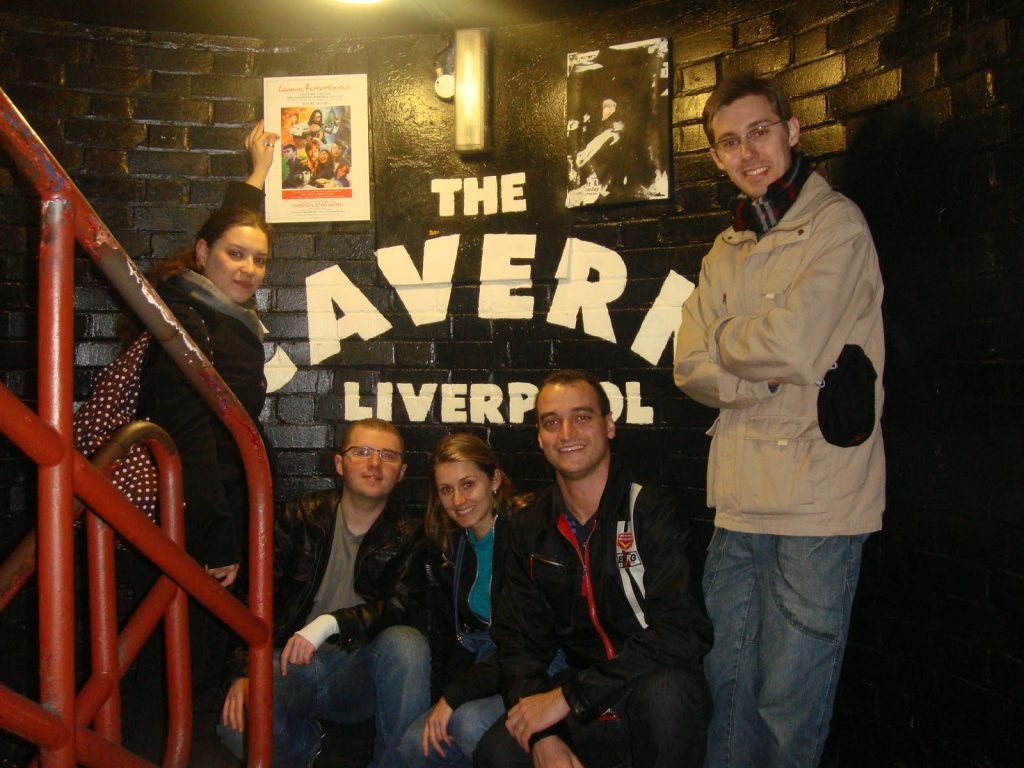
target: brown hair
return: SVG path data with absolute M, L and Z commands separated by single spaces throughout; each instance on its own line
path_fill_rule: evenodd
M 201 240 L 211 246 L 230 229 L 237 226 L 246 226 L 258 229 L 266 235 L 269 249 L 273 242 L 273 230 L 258 211 L 241 206 L 231 206 L 217 210 L 208 217 L 196 235 L 194 244 L 178 251 L 156 263 L 147 271 L 146 276 L 155 286 L 189 268 L 202 273 L 196 261 L 196 244 Z
M 469 433 L 451 433 L 442 438 L 435 447 L 431 462 L 431 474 L 439 465 L 463 461 L 471 462 L 492 481 L 496 471 L 500 471 L 500 481 L 494 495 L 494 514 L 510 516 L 527 506 L 532 500 L 532 494 L 516 494 L 512 481 L 501 467 L 495 453 L 481 438 Z M 448 516 L 440 499 L 435 478 L 431 476 L 424 525 L 426 537 L 448 557 L 452 554 L 451 547 L 453 535 L 459 528 Z
M 610 402 L 607 394 L 596 377 L 592 374 L 586 371 L 575 369 L 562 369 L 551 374 L 545 379 L 537 393 L 537 401 L 546 386 L 559 384 L 568 385 L 581 382 L 588 384 L 595 392 L 599 401 L 600 415 L 605 416 L 611 412 Z M 540 414 L 538 410 L 537 417 L 539 424 Z
M 783 121 L 788 121 L 792 116 L 792 110 L 788 98 L 775 80 L 764 78 L 760 78 L 751 73 L 744 73 L 729 77 L 719 83 L 709 97 L 703 109 L 703 129 L 710 144 L 714 145 L 715 139 L 711 125 L 714 117 L 721 108 L 729 105 L 741 98 L 752 95 L 764 96 L 769 102 L 773 111 Z
M 202 269 L 198 266 L 196 258 L 196 243 L 202 239 L 210 246 L 223 236 L 231 228 L 237 226 L 249 226 L 260 230 L 266 235 L 269 249 L 273 242 L 273 230 L 260 213 L 252 209 L 241 206 L 229 206 L 218 210 L 208 217 L 196 235 L 192 246 L 185 247 L 154 263 L 145 273 L 147 280 L 155 286 L 189 269 L 202 273 Z M 134 313 L 127 311 L 121 313 L 116 323 L 116 332 L 119 338 L 127 344 L 134 340 L 144 328 Z

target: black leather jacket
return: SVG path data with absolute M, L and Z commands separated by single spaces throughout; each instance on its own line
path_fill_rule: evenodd
M 404 514 L 389 504 L 366 533 L 358 549 L 354 569 L 354 587 L 365 603 L 333 612 L 340 632 L 327 640 L 349 651 L 369 643 L 388 626 L 413 623 L 415 610 L 422 604 L 422 578 L 411 573 L 412 563 L 422 549 L 422 521 L 419 516 Z M 274 646 L 279 649 L 305 624 L 328 564 L 338 515 L 339 489 L 307 494 L 278 508 L 275 513 L 274 548 Z M 238 645 L 226 666 L 225 682 L 247 675 L 247 654 L 244 646 Z
M 410 623 L 412 604 L 422 599 L 418 592 L 421 580 L 407 578 L 413 556 L 421 545 L 422 523 L 418 516 L 402 514 L 396 506 L 388 505 L 366 533 L 357 552 L 354 570 L 354 589 L 366 602 L 333 613 L 338 623 L 340 633 L 328 639 L 349 650 L 365 645 L 384 629 L 395 624 Z M 286 504 L 275 516 L 274 549 L 274 578 L 275 646 L 280 647 L 297 631 L 304 626 L 330 559 L 341 491 L 331 490 L 309 494 Z
M 587 721 L 618 702 L 633 679 L 661 668 L 674 667 L 689 671 L 702 682 L 702 659 L 712 643 L 711 625 L 691 588 L 689 551 L 692 543 L 687 517 L 647 487 L 638 495 L 633 518 L 636 547 L 644 563 L 646 596 L 638 602 L 648 626 L 645 630 L 627 599 L 620 573 L 617 522 L 628 517 L 631 472 L 613 462 L 589 543 L 589 562 L 586 567 L 570 530 L 560 530 L 559 521 L 564 505 L 557 485 L 550 486 L 530 509 L 513 519 L 503 588 L 497 595 L 492 635 L 497 642 L 506 703 L 511 705 L 520 698 L 554 688 L 546 670 L 560 647 L 573 671 L 557 678 L 573 714 Z M 533 740 L 561 729 L 562 725 L 534 736 Z

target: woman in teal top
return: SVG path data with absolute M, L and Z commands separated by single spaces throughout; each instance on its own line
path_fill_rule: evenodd
M 489 636 L 492 596 L 499 587 L 506 553 L 508 517 L 528 503 L 530 498 L 517 495 L 492 450 L 478 437 L 463 432 L 445 436 L 435 448 L 432 463 L 433 473 L 424 525 L 432 552 L 428 557 L 427 572 L 433 676 L 441 681 L 442 695 L 435 705 L 407 728 L 399 750 L 407 768 L 431 766 L 469 766 L 478 739 L 504 712 L 498 671 L 493 655 L 496 649 Z

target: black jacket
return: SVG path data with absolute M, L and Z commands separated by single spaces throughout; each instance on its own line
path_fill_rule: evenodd
M 354 569 L 354 589 L 366 602 L 333 612 L 340 632 L 327 640 L 350 651 L 368 643 L 389 626 L 413 623 L 414 609 L 423 603 L 422 578 L 413 578 L 410 569 L 422 546 L 422 521 L 418 516 L 401 513 L 397 507 L 388 505 L 365 535 L 358 549 Z M 280 648 L 305 624 L 328 565 L 339 511 L 340 490 L 329 490 L 307 494 L 278 507 L 275 513 L 274 540 L 274 646 Z M 246 676 L 246 655 L 244 647 L 239 646 L 228 664 L 226 680 Z
M 186 549 L 201 565 L 220 566 L 241 562 L 247 526 L 248 500 L 244 469 L 232 435 L 158 343 L 150 343 L 144 360 L 140 388 L 139 414 L 164 428 L 175 442 L 181 459 L 185 505 Z M 253 332 L 251 325 L 239 320 L 234 307 L 219 307 L 199 300 L 180 275 L 156 286 L 163 300 L 213 364 L 220 376 L 236 395 L 253 421 L 258 424 L 265 398 L 264 353 L 261 338 Z M 262 191 L 245 184 L 233 182 L 226 193 L 224 205 L 240 205 L 258 210 L 262 201 Z
M 401 514 L 397 507 L 388 505 L 368 531 L 358 547 L 354 571 L 354 589 L 366 602 L 334 612 L 340 631 L 329 640 L 349 650 L 365 645 L 386 627 L 411 622 L 410 608 L 421 600 L 421 580 L 409 578 L 413 557 L 422 542 L 422 522 L 418 516 Z M 275 646 L 280 647 L 297 631 L 304 626 L 327 567 L 333 543 L 341 491 L 331 490 L 308 494 L 286 504 L 275 514 L 274 551 L 274 574 Z
M 572 712 L 583 720 L 593 718 L 618 701 L 635 678 L 668 666 L 686 670 L 703 680 L 701 661 L 711 644 L 712 627 L 691 589 L 689 551 L 692 541 L 687 518 L 646 486 L 638 497 L 633 518 L 636 547 L 644 564 L 646 597 L 638 600 L 648 626 L 645 630 L 627 600 L 617 561 L 617 522 L 629 516 L 630 471 L 613 462 L 596 517 L 596 526 L 589 543 L 589 576 L 592 600 L 586 593 L 584 564 L 572 541 L 558 526 L 564 504 L 556 484 L 543 493 L 530 509 L 513 520 L 504 584 L 497 596 L 492 636 L 497 640 L 506 704 L 553 687 L 545 671 L 560 647 L 573 671 L 558 679 Z M 597 621 L 590 619 L 591 601 Z
M 426 570 L 427 593 L 425 599 L 429 608 L 428 629 L 431 645 L 433 687 L 441 692 L 448 704 L 454 709 L 466 702 L 500 693 L 500 676 L 495 656 L 480 663 L 462 647 L 456 636 L 456 621 L 453 617 L 454 560 L 445 558 L 436 549 L 428 554 Z M 469 593 L 475 578 L 477 566 L 475 552 L 467 542 L 459 580 L 458 613 L 459 632 L 488 630 L 489 626 L 474 614 L 468 604 Z M 494 543 L 490 592 L 492 599 L 492 618 L 494 597 L 502 588 L 508 544 L 508 519 L 500 515 L 494 522 Z M 459 537 L 467 535 L 460 529 L 452 543 L 453 558 Z

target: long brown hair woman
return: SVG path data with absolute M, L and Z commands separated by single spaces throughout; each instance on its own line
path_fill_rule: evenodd
M 191 244 L 157 263 L 148 273 L 158 293 L 258 425 L 266 393 L 264 373 L 263 327 L 254 309 L 254 295 L 264 282 L 273 234 L 260 213 L 263 201 L 262 188 L 273 159 L 277 134 L 264 132 L 262 122 L 253 128 L 245 142 L 254 170 L 244 182 L 230 182 L 222 207 L 207 218 Z M 226 588 L 237 578 L 245 546 L 248 503 L 245 476 L 238 450 L 231 435 L 159 344 L 150 343 L 143 362 L 138 415 L 163 427 L 173 439 L 181 460 L 185 507 L 186 551 Z M 165 696 L 160 632 L 149 639 L 137 658 L 135 675 L 126 684 L 124 713 L 126 745 L 150 759 L 161 757 L 164 722 L 157 704 Z M 189 627 L 193 692 L 219 698 L 219 684 L 229 638 L 227 627 L 190 600 Z M 137 598 L 143 596 L 159 574 L 146 558 L 130 550 L 123 556 L 123 575 Z
M 500 678 L 492 657 L 495 647 L 489 635 L 493 595 L 499 591 L 507 547 L 509 518 L 531 501 L 529 496 L 518 495 L 491 448 L 478 437 L 467 432 L 444 436 L 435 448 L 425 522 L 426 535 L 437 554 L 428 568 L 428 603 L 436 607 L 431 613 L 432 664 L 443 679 L 442 695 L 437 704 L 408 726 L 398 749 L 407 768 L 441 765 L 465 766 L 484 731 L 505 712 L 499 692 Z

